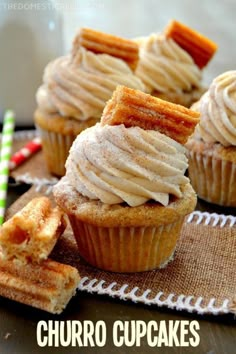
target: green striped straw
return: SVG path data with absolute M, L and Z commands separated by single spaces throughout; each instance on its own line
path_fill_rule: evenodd
M 0 162 L 0 225 L 2 225 L 4 220 L 5 211 L 7 195 L 8 182 L 9 170 L 9 163 L 11 155 L 13 135 L 15 122 L 15 116 L 13 111 L 7 110 L 4 115 L 3 124 L 2 134 L 1 139 Z

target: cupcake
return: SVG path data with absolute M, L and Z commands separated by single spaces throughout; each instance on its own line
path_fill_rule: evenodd
M 35 123 L 42 139 L 43 151 L 45 156 L 48 169 L 51 173 L 61 177 L 65 172 L 65 162 L 72 143 L 78 134 L 83 130 L 97 123 L 99 120 L 106 102 L 111 96 L 117 85 L 121 84 L 141 90 L 145 89 L 144 84 L 133 73 L 138 60 L 138 46 L 132 41 L 89 29 L 83 27 L 75 38 L 72 51 L 69 55 L 61 57 L 49 63 L 45 70 L 43 80 L 43 84 L 38 90 L 36 96 L 38 106 L 35 115 Z
M 172 21 L 161 34 L 152 34 L 148 37 L 136 40 L 140 47 L 140 59 L 135 72 L 138 77 L 144 82 L 147 88 L 147 92 L 162 99 L 189 107 L 194 102 L 198 100 L 205 91 L 202 81 L 202 70 L 207 64 L 215 52 L 217 48 L 216 44 L 211 41 L 197 32 L 176 21 Z
M 200 112 L 200 121 L 193 135 L 188 141 L 186 145 L 188 149 L 189 157 L 189 176 L 193 186 L 199 197 L 211 203 L 225 206 L 236 207 L 236 71 L 228 71 L 215 78 L 207 91 L 198 102 L 193 105 L 192 109 Z
M 156 98 L 137 90 L 119 86 L 104 109 L 101 122 L 83 132 L 75 139 L 66 163 L 66 174 L 54 187 L 54 195 L 56 202 L 64 211 L 68 215 L 78 247 L 78 252 L 89 264 L 108 271 L 121 272 L 139 272 L 164 267 L 173 257 L 177 241 L 185 216 L 194 210 L 196 203 L 196 195 L 189 182 L 188 178 L 184 175 L 188 165 L 184 144 L 197 123 L 199 114 L 188 109 Z

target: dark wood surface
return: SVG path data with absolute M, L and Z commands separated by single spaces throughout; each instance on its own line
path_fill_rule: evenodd
M 152 353 L 157 352 L 165 354 L 174 353 L 196 353 L 219 354 L 232 354 L 236 352 L 236 322 L 233 315 L 211 316 L 203 316 L 165 309 L 139 304 L 135 304 L 130 301 L 123 301 L 106 296 L 101 296 L 84 292 L 79 292 L 77 296 L 72 300 L 62 315 L 58 316 L 51 315 L 36 309 L 31 308 L 0 297 L 0 353 L 5 354 L 9 353 L 13 354 L 48 353 L 114 353 Z M 197 320 L 200 325 L 200 343 L 197 348 L 177 347 L 167 348 L 169 347 L 153 348 L 148 346 L 146 340 L 143 339 L 141 347 L 124 347 L 118 348 L 114 346 L 113 342 L 111 329 L 114 323 L 118 319 L 123 321 L 138 320 L 143 320 L 147 322 L 153 320 L 158 322 L 164 319 L 167 323 L 171 320 Z M 87 320 L 91 320 L 96 323 L 99 319 L 105 321 L 108 333 L 106 344 L 104 348 L 94 347 L 81 348 L 75 347 L 62 348 L 48 347 L 41 348 L 37 345 L 36 334 L 37 323 L 41 320 L 58 320 L 56 321 L 77 320 L 82 321 Z M 223 208 L 199 201 L 196 209 L 227 214 L 236 215 L 235 209 L 231 209 Z M 29 186 L 10 186 L 8 194 L 8 206 L 27 190 Z

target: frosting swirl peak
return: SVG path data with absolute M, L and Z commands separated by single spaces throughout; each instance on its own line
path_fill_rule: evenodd
M 37 102 L 40 108 L 50 113 L 58 113 L 64 116 L 72 117 L 82 121 L 86 120 L 92 117 L 96 118 L 100 117 L 106 102 L 111 96 L 117 85 L 121 84 L 126 86 L 144 91 L 145 89 L 144 85 L 139 78 L 135 76 L 127 64 L 122 60 L 106 54 L 97 54 L 80 47 L 73 57 L 70 55 L 58 58 L 47 65 L 44 73 L 43 84 L 38 90 L 36 96 Z
M 136 206 L 144 204 L 147 200 L 154 200 L 168 206 L 170 194 L 178 197 L 182 196 L 181 186 L 185 185 L 189 179 L 183 175 L 187 168 L 187 159 L 185 155 L 185 148 L 174 140 L 157 131 L 140 129 L 140 127 L 134 127 L 126 128 L 123 124 L 115 126 L 106 125 L 102 127 L 100 123 L 97 124 L 81 133 L 76 139 L 73 144 L 68 158 L 66 164 L 66 177 L 71 185 L 81 194 L 91 199 L 98 200 L 108 204 L 116 204 L 124 202 L 131 206 Z
M 193 109 L 198 110 L 201 115 L 199 124 L 196 129 L 196 135 L 206 142 L 211 143 L 219 143 L 226 147 L 229 146 L 236 146 L 236 71 L 228 71 L 215 78 L 211 84 L 208 91 L 203 95 L 199 102 L 193 106 Z
M 146 85 L 149 92 L 156 91 L 164 93 L 171 91 L 178 92 L 189 91 L 193 88 L 197 88 L 201 86 L 201 81 L 202 75 L 201 71 L 194 62 L 191 56 L 184 50 L 173 40 L 171 38 L 167 38 L 162 34 L 151 34 L 151 35 L 138 41 L 140 45 L 140 59 L 136 70 L 136 74 Z

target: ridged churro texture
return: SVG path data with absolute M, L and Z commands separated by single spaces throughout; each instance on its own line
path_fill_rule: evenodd
M 76 53 L 79 47 L 82 46 L 88 50 L 97 53 L 101 53 L 108 54 L 115 57 L 119 58 L 123 60 L 134 70 L 136 67 L 139 57 L 139 52 L 138 45 L 133 41 L 109 34 L 98 31 L 88 28 L 81 28 L 78 34 L 75 38 L 73 45 L 73 53 Z
M 198 32 L 175 20 L 172 20 L 168 25 L 165 30 L 165 36 L 168 38 L 172 38 L 181 47 L 190 54 L 197 66 L 201 69 L 206 66 L 209 61 L 217 50 L 217 44 L 208 38 L 204 36 Z
M 66 226 L 65 220 L 62 211 L 57 207 L 52 208 L 51 201 L 46 197 L 38 197 L 40 198 L 35 198 L 25 206 L 25 207 L 4 223 L 0 230 L 0 245 L 2 249 L 3 257 L 8 260 L 12 260 L 16 259 L 23 263 L 34 261 L 38 263 L 47 258 L 55 245 L 59 237 L 63 232 Z
M 35 264 L 29 263 L 25 264 L 17 262 L 4 260 L 1 257 L 0 262 L 0 295 L 27 305 L 52 313 L 57 314 L 61 313 L 68 303 L 71 298 L 75 293 L 80 278 L 77 269 L 68 265 L 62 264 L 48 259 L 39 264 Z
M 80 277 L 76 268 L 48 259 L 49 255 L 66 226 L 62 211 L 57 207 L 53 207 L 48 197 L 39 197 L 31 200 L 26 206 L 5 222 L 0 230 L 0 295 L 19 302 L 56 314 L 61 313 L 75 293 Z
M 138 90 L 134 90 L 123 86 L 118 86 L 114 92 L 111 100 L 109 100 L 106 106 L 105 106 L 101 120 L 101 124 L 118 125 L 123 123 L 126 127 L 137 126 L 149 130 L 156 130 L 166 135 L 180 143 L 185 144 L 194 131 L 196 125 L 199 121 L 199 113 L 191 110 L 180 105 L 178 105 L 165 101 L 144 93 Z

